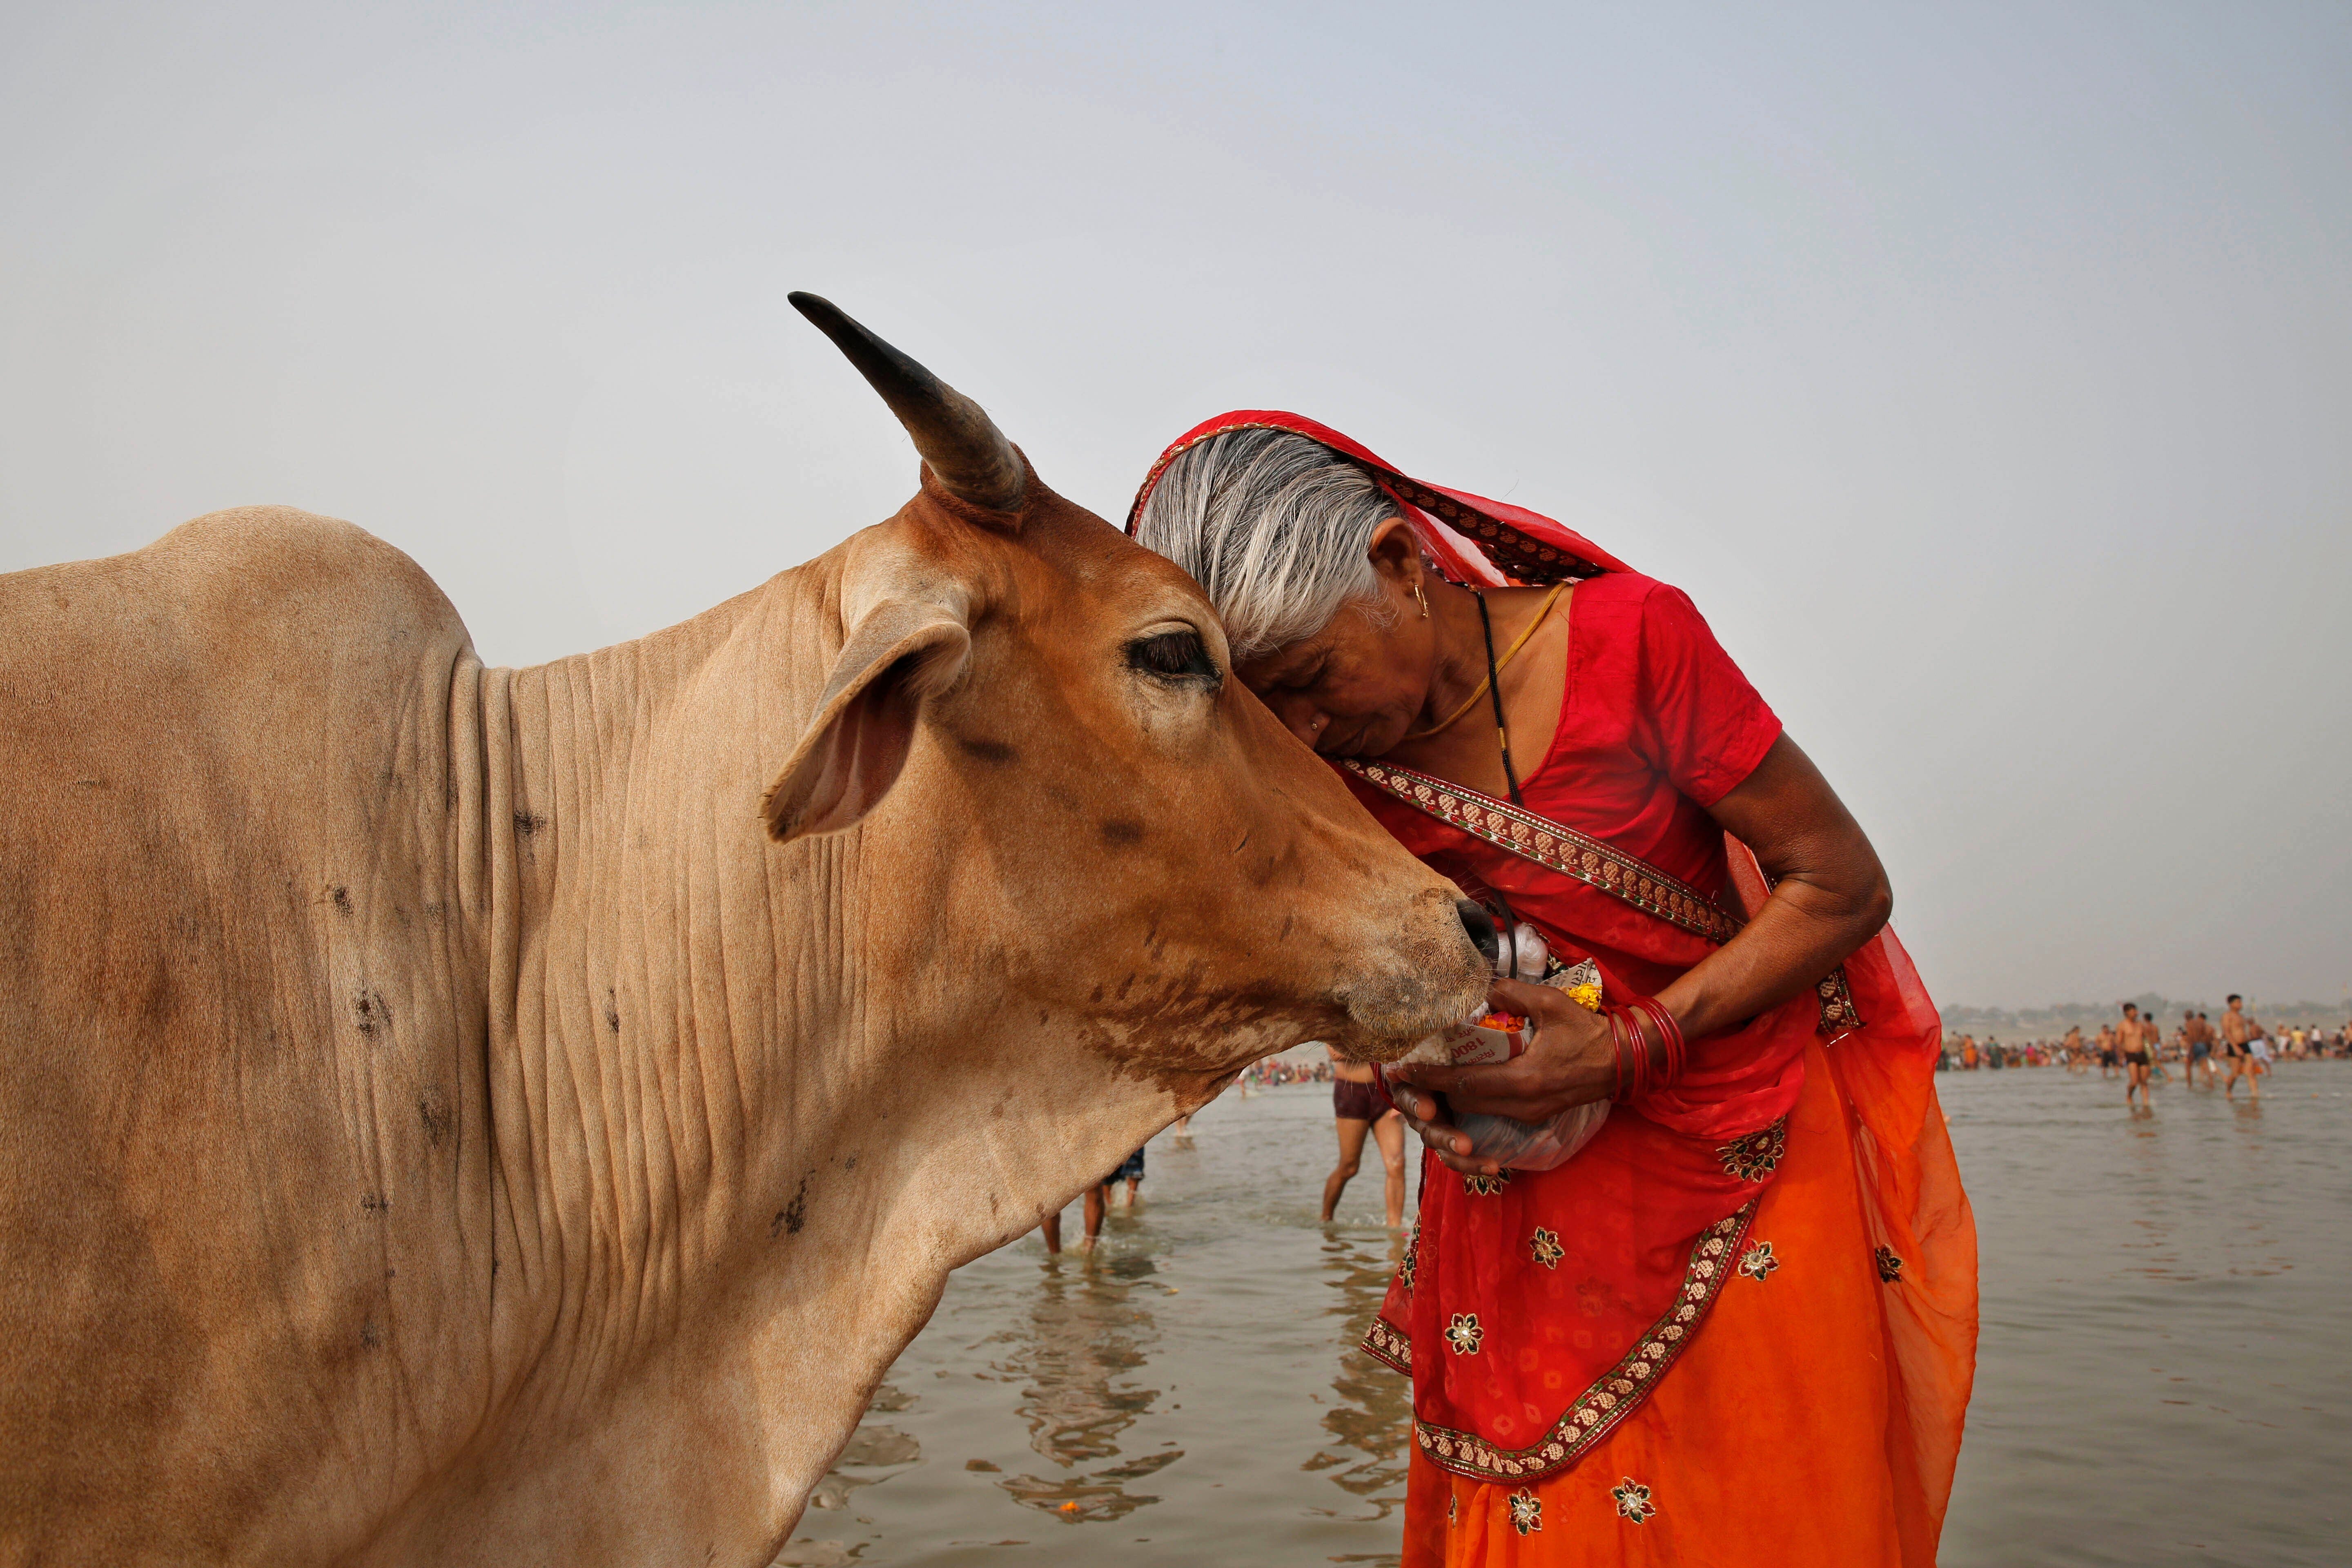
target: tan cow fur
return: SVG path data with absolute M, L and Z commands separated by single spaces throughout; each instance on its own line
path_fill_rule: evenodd
M 1175 616 L 1223 641 L 1190 580 L 1034 481 L 1018 514 L 979 514 L 930 485 L 894 520 L 674 629 L 531 670 L 485 669 L 454 609 L 406 556 L 350 525 L 278 508 L 214 513 L 133 553 L 0 577 L 0 1562 L 762 1563 L 780 1547 L 888 1364 L 928 1318 L 951 1268 L 1024 1233 L 1246 1060 L 1309 1037 L 1391 1056 L 1478 999 L 1483 967 L 1453 913 L 1454 889 L 1407 858 L 1243 689 L 1173 694 L 1123 663 L 1127 639 Z M 957 621 L 902 700 L 919 719 L 888 793 L 846 832 L 772 841 L 760 804 L 803 739 L 838 654 L 878 606 Z

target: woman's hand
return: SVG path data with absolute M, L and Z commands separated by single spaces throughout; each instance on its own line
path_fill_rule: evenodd
M 1446 1167 L 1465 1174 L 1496 1174 L 1500 1169 L 1498 1162 L 1471 1156 L 1472 1141 L 1453 1124 L 1444 1100 L 1431 1091 L 1415 1089 L 1402 1082 L 1391 1085 L 1391 1096 L 1405 1122 Z
M 1493 1163 L 1469 1158 L 1470 1140 L 1454 1127 L 1447 1111 L 1498 1115 L 1530 1123 L 1541 1122 L 1570 1108 L 1607 1099 L 1615 1079 L 1615 1055 L 1607 1021 L 1549 986 L 1497 979 L 1489 986 L 1489 1006 L 1529 1017 L 1534 1032 L 1524 1053 L 1508 1063 L 1460 1068 L 1415 1065 L 1399 1069 L 1391 1094 L 1418 1135 L 1449 1167 L 1469 1173 L 1493 1173 Z

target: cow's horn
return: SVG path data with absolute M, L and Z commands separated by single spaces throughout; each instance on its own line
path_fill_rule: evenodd
M 788 295 L 789 301 L 832 341 L 867 380 L 898 418 L 941 486 L 959 500 L 988 510 L 1009 510 L 1018 506 L 1024 485 L 1024 468 L 1012 446 L 982 408 L 822 298 L 796 290 Z

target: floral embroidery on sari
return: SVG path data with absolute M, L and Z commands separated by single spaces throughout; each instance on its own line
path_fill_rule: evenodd
M 1451 1349 L 1457 1354 L 1477 1355 L 1485 1331 L 1475 1313 L 1457 1313 L 1451 1316 L 1444 1334 Z
M 1529 1490 L 1524 1489 L 1507 1497 L 1508 1521 L 1520 1536 L 1541 1531 L 1541 1501 Z
M 1752 1199 L 1743 1208 L 1706 1228 L 1693 1246 L 1678 1299 L 1615 1366 L 1594 1382 L 1540 1440 L 1521 1449 L 1501 1449 L 1471 1433 L 1414 1420 L 1414 1438 L 1424 1458 L 1449 1473 L 1481 1481 L 1530 1481 L 1565 1469 L 1622 1423 L 1686 1346 L 1731 1271 L 1727 1266 L 1753 1220 L 1758 1201 Z M 1465 1318 L 1475 1326 L 1475 1315 L 1458 1314 L 1446 1330 L 1449 1340 Z
M 1900 1283 L 1905 1260 L 1888 1247 L 1883 1244 L 1874 1247 L 1874 1258 L 1879 1277 L 1884 1283 Z
M 1715 1152 L 1725 1173 L 1743 1182 L 1763 1181 L 1775 1171 L 1786 1152 L 1786 1120 L 1785 1116 L 1764 1128 L 1721 1146 Z
M 1538 1226 L 1534 1231 L 1529 1243 L 1534 1260 L 1548 1269 L 1555 1268 L 1565 1255 L 1565 1250 L 1557 1233 Z
M 1761 1241 L 1749 1247 L 1742 1257 L 1738 1272 L 1759 1282 L 1763 1281 L 1780 1266 L 1774 1253 L 1773 1244 L 1769 1241 Z
M 1489 1196 L 1500 1194 L 1512 1179 L 1513 1172 L 1506 1168 L 1492 1175 L 1473 1173 L 1464 1175 L 1465 1191 L 1471 1196 Z
M 1628 1477 L 1609 1493 L 1615 1501 L 1617 1513 L 1636 1524 L 1646 1522 L 1656 1511 L 1656 1506 L 1652 1500 L 1651 1489 Z

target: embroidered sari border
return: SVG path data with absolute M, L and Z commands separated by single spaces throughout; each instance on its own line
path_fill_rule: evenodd
M 1339 765 L 1420 810 L 1506 850 L 1561 873 L 1688 932 L 1720 944 L 1738 933 L 1743 923 L 1694 887 L 1599 839 L 1475 790 L 1410 769 L 1385 763 L 1365 763 L 1343 759 Z
M 1497 1447 L 1474 1434 L 1413 1420 L 1414 1441 L 1425 1458 L 1443 1470 L 1475 1481 L 1521 1482 L 1545 1479 L 1574 1464 L 1633 1414 L 1689 1343 L 1733 1270 L 1733 1261 L 1755 1215 L 1759 1199 L 1752 1198 L 1741 1209 L 1706 1228 L 1695 1242 L 1677 1299 L 1619 1363 L 1594 1382 L 1540 1440 L 1520 1450 Z
M 1568 551 L 1546 545 L 1497 519 L 1398 475 L 1382 475 L 1382 480 L 1398 498 L 1435 517 L 1477 543 L 1497 567 L 1526 584 L 1545 584 L 1569 579 L 1581 580 L 1602 574 L 1602 568 Z
M 1382 1317 L 1377 1315 L 1359 1346 L 1364 1352 L 1395 1371 L 1409 1376 L 1412 1373 L 1412 1349 L 1410 1336 Z

